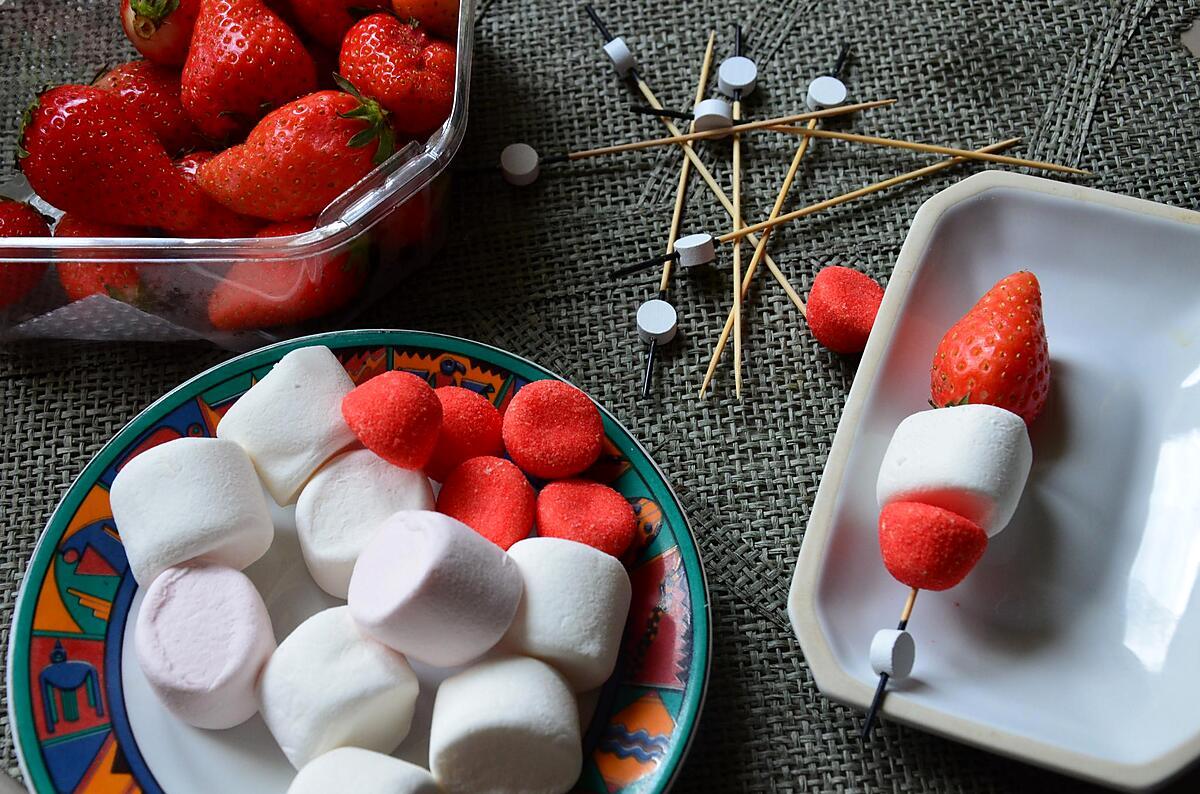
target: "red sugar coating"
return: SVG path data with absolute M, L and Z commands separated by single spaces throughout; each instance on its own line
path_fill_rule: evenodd
M 487 455 L 499 455 L 503 449 L 501 434 L 501 414 L 488 400 L 478 393 L 462 387 L 447 386 L 434 390 L 442 406 L 442 423 L 435 448 L 425 468 L 426 474 L 441 483 L 459 464 L 471 458 Z
M 503 417 L 503 441 L 512 460 L 528 474 L 543 479 L 559 479 L 571 477 L 584 471 L 598 459 L 602 448 L 603 426 L 598 408 L 582 391 L 561 381 L 543 380 L 531 383 L 520 389 L 512 399 Z
M 988 539 L 985 531 L 973 522 L 955 513 L 941 508 L 914 502 L 896 502 L 883 507 L 879 520 L 879 540 L 884 563 L 890 573 L 906 586 L 930 590 L 945 590 L 959 583 L 971 570 L 985 551 Z
M 822 345 L 835 352 L 845 354 L 861 353 L 864 349 L 883 297 L 884 291 L 873 279 L 853 269 L 830 265 L 819 272 L 813 282 L 807 302 L 807 318 L 813 334 Z
M 437 441 L 442 420 L 442 406 L 433 389 L 422 379 L 410 373 L 397 371 L 387 371 L 370 379 L 355 388 L 342 399 L 342 414 L 349 426 L 366 447 L 394 465 L 408 469 L 422 469 L 430 458 Z
M 540 536 L 566 539 L 586 544 L 619 558 L 628 548 L 636 533 L 637 523 L 633 509 L 627 499 L 614 489 L 599 483 L 582 480 L 566 480 L 548 484 L 538 494 L 536 506 L 536 524 Z
M 505 550 L 529 535 L 534 522 L 535 494 L 525 475 L 511 461 L 491 456 L 481 456 L 466 461 L 453 470 L 444 482 L 437 500 L 437 510 L 460 521 Z

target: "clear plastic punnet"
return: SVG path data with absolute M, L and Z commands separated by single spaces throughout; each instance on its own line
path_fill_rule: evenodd
M 0 308 L 0 343 L 32 338 L 171 341 L 203 338 L 230 349 L 246 349 L 315 330 L 344 326 L 357 313 L 431 260 L 443 243 L 449 176 L 446 169 L 465 137 L 473 44 L 474 1 L 463 0 L 460 10 L 454 100 L 450 116 L 427 140 L 409 142 L 323 210 L 313 231 L 282 237 L 230 239 L 196 239 L 161 236 L 132 238 L 0 238 L 0 279 L 4 268 L 42 264 L 46 270 L 37 286 L 17 303 Z M 259 328 L 222 329 L 213 325 L 208 306 L 216 288 L 269 292 L 280 299 L 316 288 L 315 276 L 328 267 L 357 268 L 361 275 L 351 299 L 299 325 L 272 325 L 267 317 Z M 75 46 L 90 69 L 99 56 L 101 68 L 139 57 L 120 32 L 116 0 L 83 0 L 78 11 L 89 19 L 66 30 L 37 25 L 25 35 L 29 47 L 44 46 L 44 62 L 71 57 L 63 48 Z M 136 301 L 99 293 L 72 302 L 55 275 L 56 262 L 127 263 L 137 268 L 142 288 Z M 0 196 L 28 201 L 50 218 L 62 215 L 37 197 L 19 171 L 0 184 Z M 0 1 L 0 26 L 16 24 L 22 6 L 36 5 L 39 0 Z M 0 65 L 38 70 L 37 59 L 0 50 Z M 118 34 L 105 37 L 103 47 L 87 39 L 88 26 L 111 26 Z M 74 75 L 47 74 L 45 83 L 91 82 L 76 76 L 88 70 L 81 66 Z M 5 111 L 33 100 L 32 92 L 24 97 L 6 97 Z M 245 277 L 249 268 L 263 267 L 263 278 Z M 28 81 L 18 81 L 18 90 L 28 91 Z M 227 278 L 234 267 L 243 278 Z

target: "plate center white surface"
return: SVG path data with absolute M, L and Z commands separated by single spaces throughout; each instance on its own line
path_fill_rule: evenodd
M 894 688 L 899 694 L 950 714 L 1098 758 L 1129 764 L 1145 763 L 1200 733 L 1200 688 L 1193 683 L 1200 652 L 1200 606 L 1195 585 L 1200 566 L 1200 228 L 1101 205 L 1004 188 L 984 192 L 947 211 L 935 228 L 867 401 L 844 475 L 816 597 L 818 616 L 839 665 L 870 687 L 876 682 L 866 655 L 874 631 L 895 624 L 907 590 L 882 567 L 877 542 L 876 474 L 891 433 L 904 416 L 927 407 L 930 362 L 939 337 L 996 281 L 1019 268 L 1035 271 L 1042 285 L 1052 366 L 1052 397 L 1031 431 L 1036 463 L 1014 521 L 991 544 L 976 570 L 951 591 L 920 594 L 910 626 L 918 646 L 913 679 Z

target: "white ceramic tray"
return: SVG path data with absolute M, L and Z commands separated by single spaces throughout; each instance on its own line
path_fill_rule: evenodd
M 828 697 L 865 709 L 876 683 L 866 654 L 875 630 L 895 625 L 907 591 L 881 564 L 877 541 L 876 473 L 887 443 L 900 419 L 928 406 L 930 360 L 941 334 L 999 278 L 1018 269 L 1034 270 L 1042 284 L 1053 381 L 1050 403 L 1032 428 L 1035 464 L 1020 508 L 1008 529 L 994 538 L 980 563 L 962 584 L 944 593 L 921 593 L 910 626 L 919 647 L 913 679 L 891 687 L 882 715 L 961 741 L 1113 787 L 1139 789 L 1160 783 L 1200 756 L 1200 593 L 1195 586 L 1200 570 L 1200 213 L 1028 176 L 990 170 L 971 177 L 929 199 L 914 218 L 849 396 L 810 518 L 792 585 L 788 610 L 819 688 Z

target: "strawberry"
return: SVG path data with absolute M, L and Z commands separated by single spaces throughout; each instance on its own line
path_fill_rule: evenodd
M 209 320 L 219 330 L 238 330 L 294 324 L 335 311 L 350 301 L 362 287 L 366 277 L 365 248 L 358 246 L 344 253 L 302 259 L 252 260 L 236 262 L 213 292 L 208 303 Z M 315 223 L 311 220 L 269 225 L 258 233 L 258 238 L 279 237 L 311 231 Z
M 199 225 L 189 236 L 211 238 L 252 238 L 263 226 L 262 221 L 235 213 L 203 194 L 207 209 Z M 192 153 L 175 162 L 176 167 L 197 190 L 202 192 L 198 180 L 198 173 L 201 166 L 216 156 L 213 152 L 202 151 Z
M 245 133 L 268 111 L 314 90 L 316 86 L 315 64 L 298 37 L 279 16 L 260 0 L 203 0 L 182 79 L 182 102 L 202 133 L 216 141 L 224 141 Z
M 121 19 L 126 35 L 143 56 L 153 62 L 167 66 L 182 66 L 186 59 L 201 0 L 121 0 Z
M 133 112 L 140 113 L 170 155 L 177 155 L 202 145 L 203 140 L 182 106 L 180 76 L 177 71 L 146 60 L 136 60 L 113 68 L 96 80 L 94 86 L 119 94 Z
M 46 219 L 28 204 L 0 196 L 0 242 L 7 238 L 30 237 L 50 237 L 50 231 Z M 0 265 L 0 310 L 21 300 L 34 288 L 41 279 L 47 265 L 41 262 L 16 262 Z
M 315 41 L 326 48 L 339 49 L 346 33 L 358 19 L 372 12 L 387 10 L 390 6 L 390 0 L 292 0 L 291 9 L 304 31 Z
M 436 35 L 454 41 L 457 36 L 459 5 L 459 0 L 392 0 L 393 9 L 396 15 L 402 19 L 413 19 Z
M 121 96 L 95 87 L 68 85 L 46 90 L 25 114 L 18 154 L 20 167 L 35 191 L 50 204 L 87 220 L 118 225 L 161 228 L 183 233 L 197 225 L 205 209 L 204 197 L 176 171 L 158 138 L 141 117 L 129 113 Z
M 429 133 L 447 118 L 453 106 L 456 57 L 454 46 L 430 38 L 426 32 L 413 24 L 402 22 L 389 14 L 374 14 L 356 23 L 347 34 L 343 42 L 340 58 L 340 73 L 364 94 L 377 100 L 392 114 L 393 126 L 397 132 L 420 135 Z
M 71 301 L 78 301 L 95 294 L 103 294 L 125 302 L 138 303 L 141 298 L 141 283 L 136 264 L 125 262 L 110 262 L 64 261 L 55 264 L 59 280 Z M 93 222 L 68 214 L 60 219 L 54 231 L 54 237 L 138 237 L 147 236 L 141 229 Z
M 937 347 L 931 371 L 932 404 L 937 407 L 967 403 L 991 404 L 1019 414 L 1027 424 L 1032 423 L 1045 404 L 1049 392 L 1050 364 L 1043 318 L 1040 288 L 1037 278 L 1031 272 L 1021 271 L 1005 277 L 989 290 L 944 336 Z
M 392 133 L 385 113 L 376 102 L 337 91 L 323 91 L 312 94 L 272 112 L 253 129 L 245 143 L 226 150 L 201 166 L 198 177 L 203 191 L 234 212 L 275 221 L 289 221 L 319 214 L 331 201 L 371 171 L 374 165 L 386 159 L 393 151 Z

